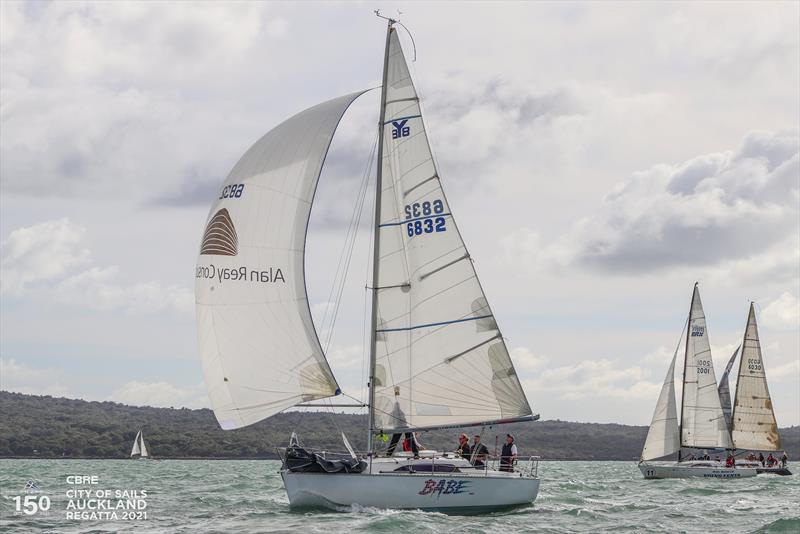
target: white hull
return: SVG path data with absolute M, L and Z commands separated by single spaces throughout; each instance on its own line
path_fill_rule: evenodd
M 711 478 L 728 479 L 747 478 L 756 476 L 756 469 L 739 467 L 733 468 L 728 468 L 714 462 L 700 461 L 690 462 L 643 462 L 638 465 L 645 479 L 688 478 Z
M 354 505 L 381 508 L 434 510 L 463 513 L 487 511 L 528 504 L 535 500 L 539 489 L 539 479 L 518 472 L 510 473 L 477 470 L 470 472 L 382 473 L 376 461 L 372 474 L 367 472 L 356 474 L 301 473 L 282 470 L 281 475 L 292 507 L 320 507 L 335 508 Z

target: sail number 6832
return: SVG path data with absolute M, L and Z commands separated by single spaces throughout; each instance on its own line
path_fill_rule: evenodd
M 444 213 L 444 206 L 442 200 L 437 199 L 432 202 L 427 201 L 410 204 L 405 206 L 405 219 L 410 221 L 406 225 L 407 237 L 411 237 L 425 233 L 442 232 L 446 231 L 446 220 L 444 216 L 436 216 Z

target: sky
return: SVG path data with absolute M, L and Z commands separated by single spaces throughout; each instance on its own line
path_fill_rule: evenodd
M 800 2 L 376 3 L 1 2 L 0 21 L 0 389 L 151 406 L 208 407 L 198 353 L 194 311 L 194 268 L 209 207 L 229 170 L 253 142 L 284 119 L 321 101 L 380 84 L 385 27 L 372 10 L 399 16 L 413 36 L 417 60 L 411 64 L 445 191 L 532 407 L 543 419 L 648 424 L 666 371 L 685 322 L 694 282 L 699 281 L 717 377 L 742 338 L 750 300 L 755 301 L 769 386 L 779 426 L 800 425 Z M 371 91 L 350 108 L 332 145 L 315 202 L 307 247 L 307 278 L 310 302 L 335 375 L 346 392 L 363 397 L 369 216 L 363 218 L 337 322 L 331 336 L 326 312 L 335 271 L 377 123 L 378 91 Z M 412 41 L 402 32 L 407 57 L 413 57 Z

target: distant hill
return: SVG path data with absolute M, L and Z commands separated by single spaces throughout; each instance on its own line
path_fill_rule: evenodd
M 110 402 L 92 402 L 46 396 L 36 396 L 0 391 L 0 457 L 128 458 L 136 432 L 141 428 L 154 457 L 166 458 L 275 458 L 275 446 L 285 446 L 293 430 L 297 432 L 303 445 L 343 451 L 340 434 L 343 430 L 356 450 L 365 448 L 366 416 L 302 411 L 283 413 L 244 429 L 225 431 L 220 429 L 211 410 L 136 407 Z M 553 420 L 464 430 L 470 435 L 483 432 L 483 442 L 492 450 L 497 435 L 501 444 L 506 432 L 514 433 L 521 455 L 539 455 L 546 459 L 579 460 L 637 460 L 647 432 L 647 427 L 612 424 L 578 423 Z M 442 450 L 455 450 L 459 430 L 420 433 L 419 438 L 425 447 Z M 800 426 L 781 429 L 781 436 L 790 458 L 800 459 Z

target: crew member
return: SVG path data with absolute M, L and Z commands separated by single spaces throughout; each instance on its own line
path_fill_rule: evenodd
M 513 466 L 518 454 L 517 448 L 514 442 L 514 438 L 511 434 L 507 434 L 506 439 L 506 443 L 503 445 L 500 460 L 500 470 L 502 471 L 513 472 Z
M 469 458 L 471 454 L 471 449 L 468 443 L 468 438 L 466 434 L 462 433 L 459 437 L 459 444 L 455 452 L 460 456 L 464 458 Z
M 485 466 L 485 462 L 487 459 L 489 451 L 485 445 L 481 443 L 481 435 L 475 435 L 473 439 L 472 452 L 471 456 L 470 461 L 473 465 L 477 467 L 481 467 Z

